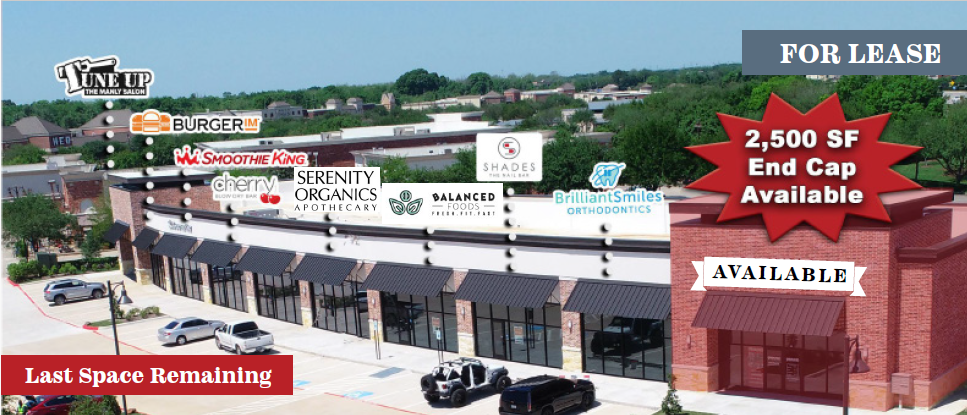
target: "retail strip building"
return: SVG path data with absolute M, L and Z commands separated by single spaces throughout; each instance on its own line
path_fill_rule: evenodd
M 967 379 L 967 206 L 950 205 L 950 192 L 928 191 L 898 193 L 882 197 L 893 224 L 849 218 L 837 244 L 810 228 L 798 228 L 771 244 L 760 221 L 754 219 L 715 223 L 725 197 L 709 196 L 668 203 L 670 213 L 612 226 L 609 232 L 579 216 L 568 221 L 536 215 L 539 201 L 511 197 L 516 228 L 404 228 L 343 216 L 263 217 L 244 210 L 224 211 L 204 183 L 214 175 L 165 173 L 152 175 L 113 173 L 111 195 L 117 226 L 108 233 L 118 240 L 124 270 L 141 282 L 201 301 L 306 326 L 395 343 L 581 372 L 661 381 L 674 372 L 678 389 L 762 395 L 780 399 L 809 399 L 836 405 L 844 393 L 844 334 L 860 338 L 859 351 L 871 370 L 848 377 L 852 407 L 885 410 L 898 405 L 897 383 L 907 378 L 911 387 L 902 402 L 922 407 L 935 405 Z M 735 257 L 847 261 L 868 268 L 861 281 L 866 297 L 847 297 L 848 293 L 745 289 L 691 290 L 698 276 L 692 263 L 707 257 Z M 144 190 L 149 179 L 155 189 Z

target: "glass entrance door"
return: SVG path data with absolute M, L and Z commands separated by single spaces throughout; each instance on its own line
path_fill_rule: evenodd
M 843 369 L 843 338 L 841 334 L 828 337 L 755 333 L 734 331 L 730 333 L 731 345 L 727 348 L 729 355 L 722 358 L 728 365 L 728 388 L 732 389 L 762 391 L 834 399 L 842 397 Z

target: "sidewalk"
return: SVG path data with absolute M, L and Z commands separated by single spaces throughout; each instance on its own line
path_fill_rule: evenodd
M 109 279 L 116 281 L 125 280 L 129 296 L 135 301 L 134 307 L 158 306 L 165 315 L 178 318 L 190 316 L 221 319 L 227 321 L 250 319 L 256 321 L 259 326 L 273 333 L 277 346 L 288 349 L 341 360 L 390 368 L 400 368 L 419 374 L 427 373 L 438 361 L 437 351 L 381 342 L 382 360 L 375 357 L 375 343 L 371 340 L 302 326 L 238 311 L 171 294 L 152 285 L 139 285 L 115 272 L 79 276 L 86 279 L 100 281 Z M 837 415 L 842 413 L 841 407 L 744 396 L 686 391 L 678 391 L 683 407 L 688 410 L 727 415 Z M 653 412 L 658 410 L 667 389 L 664 382 L 638 380 L 600 375 L 589 375 L 598 390 L 597 397 L 600 401 L 643 408 Z M 944 401 L 943 405 L 930 411 L 919 409 L 895 409 L 885 413 L 898 414 L 956 415 L 967 409 L 967 389 L 961 388 L 958 393 Z M 545 374 L 583 377 L 583 374 L 566 373 L 558 369 L 490 359 L 482 359 L 508 368 L 512 378 L 516 379 Z M 882 412 L 851 409 L 850 414 L 874 415 Z M 456 353 L 444 353 L 445 360 L 458 357 Z

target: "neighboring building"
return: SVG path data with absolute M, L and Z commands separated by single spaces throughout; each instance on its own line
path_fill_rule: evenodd
M 69 147 L 73 145 L 71 132 L 64 128 L 35 116 L 30 116 L 19 120 L 13 124 L 23 137 L 27 138 L 28 142 L 48 152 L 56 152 L 59 147 Z
M 73 144 L 75 146 L 81 146 L 92 141 L 110 141 L 126 143 L 130 141 L 130 121 L 133 111 L 129 109 L 122 109 L 120 110 L 110 110 L 102 112 L 80 127 L 71 131 Z M 108 123 L 108 117 L 112 122 Z M 109 131 L 111 136 L 107 137 Z
M 48 196 L 57 201 L 63 211 L 77 215 L 91 212 L 94 206 L 94 202 L 103 192 L 103 171 L 95 171 L 95 166 L 80 160 L 80 154 L 48 155 L 46 163 L 8 166 L 2 166 L 2 199 L 6 200 L 30 194 L 40 194 Z
M 260 151 L 268 151 L 279 148 L 294 152 L 304 152 L 309 154 L 310 163 L 319 166 L 355 166 L 355 158 L 351 152 L 369 150 L 375 147 L 392 148 L 475 142 L 477 132 L 508 132 L 513 128 L 493 126 L 487 121 L 470 121 L 480 119 L 481 113 L 479 112 L 430 114 L 431 122 L 399 125 L 347 128 L 342 130 L 302 136 L 265 138 L 197 143 L 198 148 L 206 148 L 221 152 Z
M 634 100 L 643 99 L 652 93 L 652 89 L 651 85 L 645 84 L 641 86 L 636 90 L 630 90 L 620 91 L 615 84 L 610 84 L 602 88 L 585 91 L 574 94 L 574 98 L 583 100 L 589 103 L 597 101 L 613 101 Z
M 375 108 L 376 104 L 365 104 L 361 98 L 353 97 L 344 102 L 340 99 L 336 98 L 330 98 L 326 103 L 324 108 L 307 110 L 306 114 L 308 118 L 313 118 L 328 113 L 361 114 L 366 110 Z
M 394 94 L 390 92 L 382 93 L 380 104 L 381 105 L 388 110 L 391 111 L 397 108 L 397 104 L 396 99 Z
M 12 126 L 4 126 L 2 130 L 2 143 L 3 149 L 6 149 L 16 145 L 29 144 L 28 138 L 22 135 L 16 127 Z
M 847 375 L 850 407 L 886 411 L 900 404 L 929 409 L 967 382 L 967 345 L 964 321 L 967 314 L 967 233 L 967 204 L 950 204 L 952 191 L 922 190 L 879 195 L 892 222 L 873 221 L 857 217 L 848 217 L 836 243 L 814 229 L 802 225 L 771 244 L 760 217 L 721 222 L 716 220 L 725 205 L 726 195 L 699 197 L 669 204 L 671 215 L 693 215 L 691 219 L 671 224 L 671 335 L 673 371 L 678 389 L 755 395 L 767 393 L 771 399 L 812 400 L 842 402 Z M 709 257 L 776 258 L 851 262 L 866 269 L 859 282 L 866 296 L 850 296 L 850 292 L 741 288 L 692 289 L 698 277 L 694 263 Z M 857 351 L 847 357 L 854 362 L 858 355 L 869 368 L 867 373 L 844 373 L 845 335 L 860 339 Z
M 840 79 L 842 75 L 806 75 L 806 79 L 828 82 L 835 82 Z
M 511 88 L 504 91 L 505 102 L 516 102 L 521 100 L 521 91 L 515 88 Z
M 405 147 L 390 149 L 381 147 L 368 150 L 361 150 L 351 151 L 354 158 L 356 167 L 370 166 L 376 164 L 380 164 L 391 158 L 403 158 L 410 169 L 442 170 L 457 162 L 456 155 L 459 151 L 464 151 L 474 148 L 475 142 L 464 143 L 435 145 L 414 147 Z
M 495 104 L 499 104 L 505 101 L 505 96 L 494 91 L 491 91 L 481 97 L 482 104 L 486 105 Z
M 571 83 L 566 83 L 556 89 L 558 92 L 571 96 L 575 93 L 575 86 Z
M 955 104 L 963 102 L 967 102 L 967 91 L 963 90 L 943 90 L 943 97 L 946 104 Z
M 294 106 L 284 101 L 276 101 L 269 104 L 266 109 L 262 111 L 262 120 L 288 119 L 296 119 L 304 117 L 304 112 L 302 106 Z
M 457 106 L 469 106 L 481 108 L 482 96 L 478 95 L 465 95 L 463 96 L 445 98 L 437 100 L 403 104 L 401 109 L 412 110 L 421 110 L 444 109 Z
M 522 91 L 520 94 L 520 100 L 532 100 L 540 102 L 546 101 L 550 96 L 562 93 L 556 89 L 546 89 L 544 90 L 534 90 Z

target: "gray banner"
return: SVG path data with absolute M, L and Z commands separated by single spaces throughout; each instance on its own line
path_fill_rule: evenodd
M 955 75 L 967 74 L 967 30 L 742 30 L 742 66 L 744 75 Z

